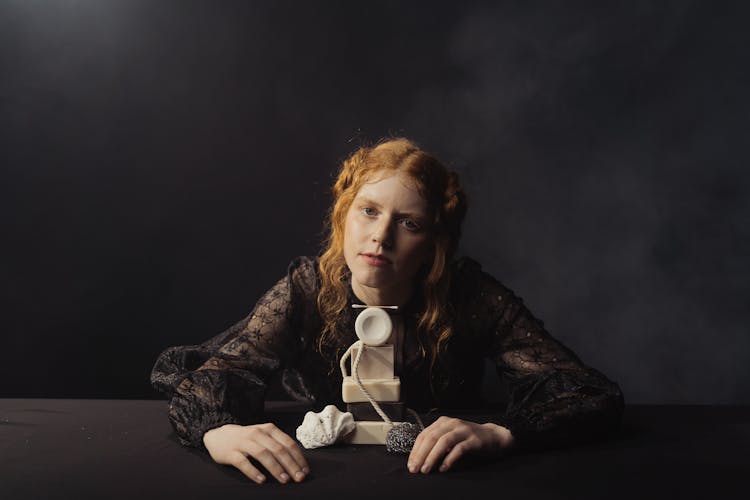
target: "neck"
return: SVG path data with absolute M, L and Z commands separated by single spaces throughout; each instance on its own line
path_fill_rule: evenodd
M 410 300 L 414 291 L 414 286 L 412 283 L 404 284 L 399 284 L 390 288 L 378 288 L 365 286 L 352 279 L 351 284 L 354 295 L 365 304 L 369 306 L 395 305 L 402 306 Z

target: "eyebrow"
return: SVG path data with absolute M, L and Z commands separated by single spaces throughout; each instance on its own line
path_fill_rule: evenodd
M 355 200 L 359 203 L 364 203 L 372 205 L 382 209 L 382 205 L 376 201 L 371 199 L 367 197 L 360 197 Z M 401 213 L 397 212 L 396 215 L 399 216 L 404 216 L 413 217 L 419 219 L 426 219 L 427 215 L 414 212 L 415 213 L 407 213 L 409 212 Z

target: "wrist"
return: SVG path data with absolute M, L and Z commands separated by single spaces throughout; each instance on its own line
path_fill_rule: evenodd
M 515 438 L 509 428 L 493 423 L 489 422 L 482 425 L 490 429 L 494 432 L 497 437 L 498 443 L 500 449 L 507 449 L 512 448 L 515 442 Z
M 228 427 L 234 424 L 223 424 L 209 429 L 204 432 L 202 439 L 204 446 L 206 445 L 206 440 L 217 433 L 218 432 L 214 432 Z

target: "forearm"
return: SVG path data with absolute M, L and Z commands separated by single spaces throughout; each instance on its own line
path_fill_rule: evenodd
M 624 407 L 624 400 L 618 385 L 608 380 L 593 370 L 580 371 L 554 370 L 518 383 L 511 390 L 511 400 L 505 415 L 493 420 L 496 424 L 509 428 L 514 435 L 516 447 L 529 448 L 542 448 L 550 446 L 562 446 L 574 444 L 599 437 L 615 429 L 619 424 Z
M 170 402 L 168 414 L 169 419 L 182 444 L 201 448 L 203 435 L 209 430 L 228 423 L 249 423 L 258 421 L 262 418 L 265 386 L 259 379 L 249 372 L 236 370 L 199 370 L 189 374 L 178 387 Z

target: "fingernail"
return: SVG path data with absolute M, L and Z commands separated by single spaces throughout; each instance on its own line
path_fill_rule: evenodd
M 309 474 L 310 472 L 309 468 L 304 466 L 302 470 L 304 474 Z
M 297 481 L 301 481 L 304 477 L 304 473 L 301 471 L 297 471 L 295 474 L 295 478 Z
M 429 468 L 428 465 L 425 464 L 422 468 L 421 471 L 422 473 L 426 473 L 429 472 Z
M 439 469 L 440 472 L 445 472 L 448 468 L 449 467 L 445 464 L 442 464 Z
M 257 481 L 261 483 L 265 481 L 265 477 L 262 475 L 257 475 L 256 477 Z
M 283 482 L 287 482 L 289 479 L 289 478 L 288 474 L 284 473 L 283 472 L 280 476 Z

